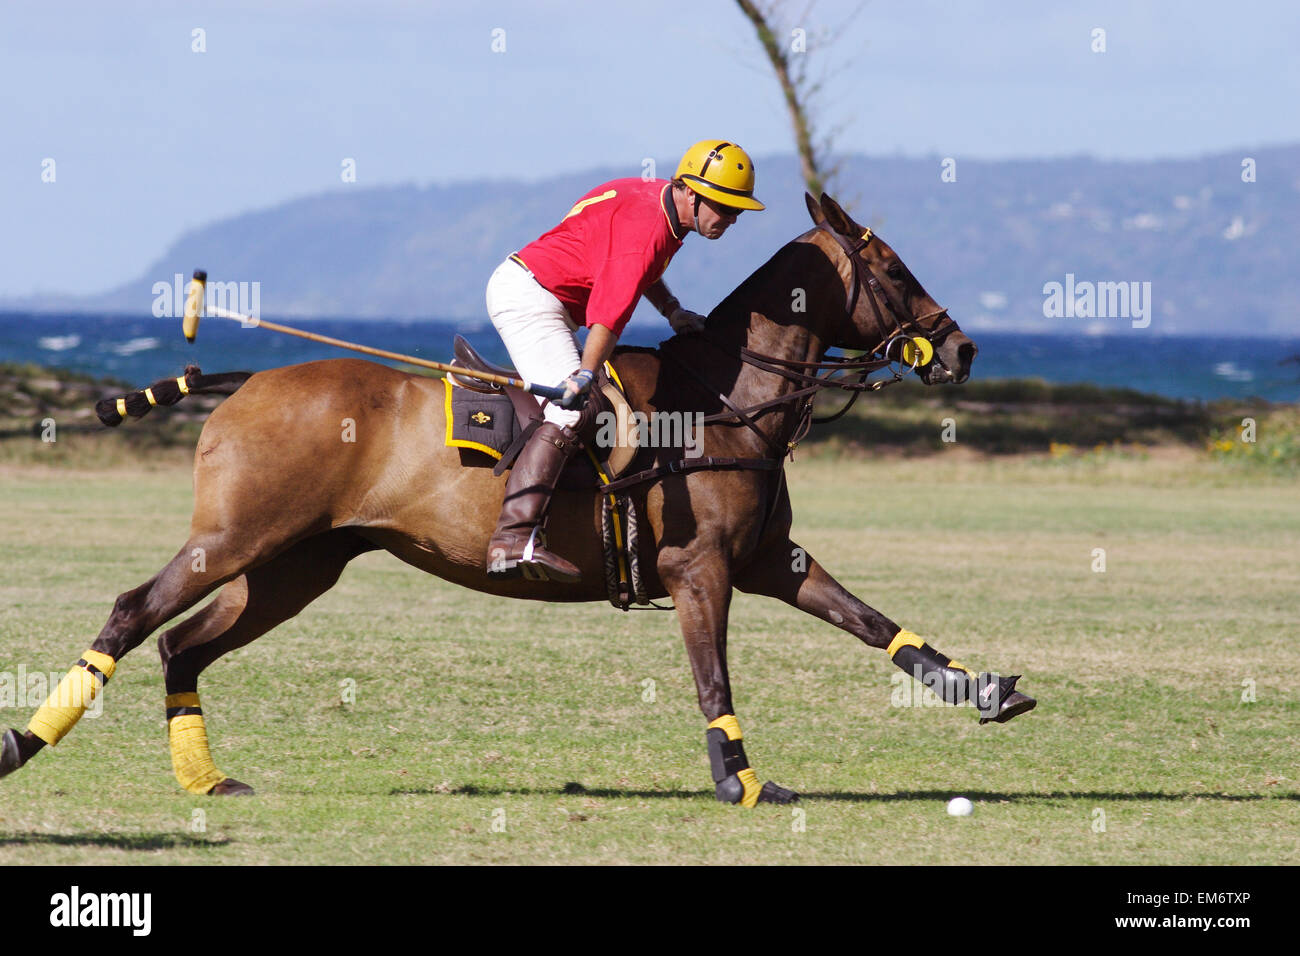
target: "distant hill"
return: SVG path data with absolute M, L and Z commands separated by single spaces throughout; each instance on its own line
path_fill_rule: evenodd
M 1043 285 L 1073 274 L 1077 282 L 1151 282 L 1151 333 L 1296 336 L 1300 329 L 1300 271 L 1295 267 L 1300 238 L 1300 145 L 1252 149 L 1195 159 L 1111 163 L 1088 158 L 984 162 L 957 158 L 955 182 L 941 182 L 941 158 L 847 157 L 836 196 L 891 243 L 934 296 L 971 330 L 1126 331 L 1127 318 L 1045 318 Z M 181 237 L 146 272 L 99 296 L 7 300 L 0 307 L 31 310 L 150 311 L 154 284 L 203 266 L 214 280 L 260 282 L 262 315 L 484 319 L 483 286 L 500 259 L 553 226 L 578 196 L 604 180 L 641 173 L 639 169 L 600 169 L 535 182 L 499 181 L 376 188 L 347 187 L 201 227 Z M 705 313 L 777 249 L 809 226 L 794 158 L 772 157 L 758 160 L 759 193 L 770 211 L 748 214 L 718 243 L 691 236 L 665 277 L 687 306 Z M 1242 159 L 1255 159 L 1257 182 L 1242 182 Z M 644 305 L 637 318 L 654 318 Z

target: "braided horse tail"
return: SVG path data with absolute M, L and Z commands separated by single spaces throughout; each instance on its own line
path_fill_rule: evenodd
M 99 419 L 105 426 L 114 427 L 122 423 L 127 417 L 138 419 L 147 414 L 154 405 L 171 406 L 189 394 L 232 394 L 254 373 L 241 371 L 204 375 L 197 365 L 188 365 L 183 376 L 158 380 L 147 388 L 114 398 L 105 398 L 96 403 L 95 410 Z

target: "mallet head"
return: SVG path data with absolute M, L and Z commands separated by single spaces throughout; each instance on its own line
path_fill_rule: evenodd
M 197 268 L 193 274 L 193 278 L 188 290 L 183 320 L 183 331 L 187 342 L 193 342 L 196 336 L 205 296 L 206 271 Z

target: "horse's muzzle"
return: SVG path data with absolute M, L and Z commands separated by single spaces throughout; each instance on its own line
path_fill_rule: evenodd
M 971 366 L 979 350 L 974 342 L 962 333 L 956 332 L 947 337 L 935 351 L 934 357 L 931 363 L 918 371 L 918 375 L 926 385 L 952 384 L 961 384 L 969 379 Z

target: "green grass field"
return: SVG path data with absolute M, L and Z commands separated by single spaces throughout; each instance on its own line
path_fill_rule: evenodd
M 733 606 L 729 655 L 739 715 L 757 774 L 802 792 L 801 805 L 743 810 L 714 802 L 694 689 L 674 614 L 512 603 L 460 590 L 377 554 L 356 561 L 335 589 L 290 623 L 213 665 L 200 683 L 217 765 L 258 789 L 254 799 L 218 800 L 188 796 L 175 785 L 166 746 L 161 675 L 153 637 L 120 663 L 99 719 L 84 719 L 64 742 L 0 783 L 0 864 L 662 863 L 1297 864 L 1299 705 L 1300 496 L 1293 476 L 1250 472 L 1186 452 L 973 460 L 958 454 L 880 461 L 803 457 L 790 468 L 798 540 L 856 594 L 972 668 L 1020 672 L 1039 709 L 1004 726 L 979 727 L 972 709 L 891 705 L 899 674 L 883 653 L 781 604 L 740 595 Z M 0 672 L 64 672 L 99 631 L 117 594 L 154 574 L 186 537 L 191 490 L 184 464 L 85 471 L 16 463 L 1 467 Z M 956 794 L 976 801 L 973 818 L 948 818 L 943 803 Z M 25 727 L 33 707 L 0 708 L 0 724 Z M 1095 548 L 1105 548 L 1106 571 L 1093 571 Z M 355 681 L 355 703 L 340 702 L 346 681 Z

